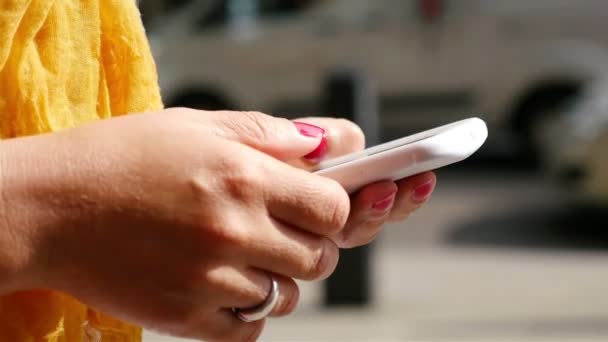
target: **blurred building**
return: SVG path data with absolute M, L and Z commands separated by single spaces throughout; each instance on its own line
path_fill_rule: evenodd
M 259 110 L 278 115 L 317 112 L 323 86 L 332 71 L 346 67 L 360 71 L 376 84 L 380 101 L 384 137 L 388 139 L 473 115 L 483 116 L 491 128 L 490 145 L 501 147 L 507 142 L 521 142 L 524 149 L 533 150 L 538 124 L 579 92 L 581 85 L 608 71 L 608 39 L 604 32 L 607 2 L 600 0 L 513 0 L 509 1 L 467 0 L 225 0 L 161 1 L 142 0 L 145 18 L 152 18 L 154 13 L 164 13 L 148 28 L 157 60 L 165 102 L 169 105 L 184 105 L 202 108 L 225 108 Z

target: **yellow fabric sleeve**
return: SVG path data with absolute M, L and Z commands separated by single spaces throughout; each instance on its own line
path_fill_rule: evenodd
M 0 0 L 0 138 L 9 138 L 71 128 L 91 121 L 129 113 L 157 110 L 162 108 L 156 71 L 135 0 Z M 0 341 L 47 341 L 52 342 L 69 341 L 141 341 L 141 329 L 99 313 L 65 294 L 48 290 L 37 290 L 16 293 L 0 297 Z

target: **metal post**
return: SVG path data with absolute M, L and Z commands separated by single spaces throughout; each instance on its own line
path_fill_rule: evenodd
M 366 136 L 366 146 L 375 145 L 380 141 L 379 134 L 378 106 L 376 93 L 368 80 L 359 71 L 348 69 L 334 71 L 329 77 L 324 88 L 322 106 L 325 115 L 345 118 L 353 121 L 361 127 Z M 349 305 L 367 305 L 371 300 L 372 289 L 370 257 L 371 246 L 365 246 L 341 251 L 339 264 L 334 274 L 325 282 L 324 305 L 328 306 Z

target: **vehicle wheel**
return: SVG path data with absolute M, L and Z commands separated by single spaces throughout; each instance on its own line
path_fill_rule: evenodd
M 531 155 L 536 162 L 536 164 L 542 165 L 544 161 L 543 157 L 548 149 L 552 148 L 551 140 L 553 139 L 552 130 L 554 126 L 558 124 L 559 120 L 563 117 L 564 113 L 562 112 L 565 108 L 549 107 L 539 108 L 537 114 L 531 118 L 528 128 L 527 137 L 527 146 Z
M 570 86 L 540 91 L 525 100 L 516 112 L 515 130 L 519 137 L 521 143 L 522 156 L 525 162 L 534 167 L 538 167 L 543 165 L 543 156 L 545 149 L 550 147 L 551 142 L 549 141 L 551 127 L 557 123 L 563 116 L 569 105 L 578 97 L 579 91 L 578 87 Z

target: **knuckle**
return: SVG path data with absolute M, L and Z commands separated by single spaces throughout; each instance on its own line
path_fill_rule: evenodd
M 320 248 L 315 251 L 305 273 L 305 280 L 321 280 L 327 278 L 334 271 L 338 261 L 339 254 L 337 246 L 330 240 L 326 238 L 321 238 L 323 242 Z
M 193 200 L 197 205 L 205 205 L 210 199 L 214 197 L 216 190 L 213 183 L 207 180 L 200 177 L 193 177 L 187 180 L 187 186 L 189 190 Z
M 266 141 L 269 137 L 269 132 L 273 131 L 271 130 L 272 121 L 268 115 L 259 112 L 251 111 L 245 111 L 243 112 L 238 112 L 232 116 L 232 124 L 247 136 L 257 141 Z
M 224 188 L 227 194 L 232 198 L 246 202 L 259 191 L 256 190 L 260 189 L 261 183 L 260 179 L 255 175 L 255 171 L 248 172 L 243 170 L 230 172 L 225 178 Z
M 223 221 L 224 223 L 216 226 L 213 230 L 214 235 L 212 241 L 222 251 L 217 253 L 222 255 L 234 252 L 236 247 L 240 253 L 242 248 L 251 244 L 251 237 L 247 230 L 236 224 L 232 224 L 228 221 Z
M 238 252 L 242 252 L 242 248 L 250 244 L 251 237 L 248 228 L 231 215 L 225 215 L 221 218 L 218 213 L 214 215 L 217 217 L 208 217 L 205 215 L 200 215 L 196 228 L 199 232 L 195 242 L 199 251 L 195 256 L 200 258 L 219 257 L 223 257 Z
M 244 163 L 241 159 L 235 160 L 238 158 L 233 157 L 225 159 L 222 167 L 223 173 L 223 191 L 232 198 L 246 202 L 248 202 L 254 198 L 259 198 L 260 193 L 263 189 L 263 178 L 261 175 L 260 169 L 254 162 L 250 163 Z
M 191 218 L 186 218 L 191 226 L 195 229 L 195 239 L 197 243 L 203 246 L 212 246 L 217 245 L 224 246 L 244 243 L 247 238 L 242 224 L 239 224 L 236 217 L 225 214 L 226 207 L 222 209 L 218 208 L 218 203 L 216 194 L 218 190 L 216 186 L 206 181 L 199 178 L 194 178 L 189 181 L 189 185 L 195 204 L 194 208 L 207 208 L 210 210 L 191 210 Z M 207 253 L 210 249 L 204 249 Z
M 201 175 L 197 175 L 188 179 L 189 186 L 195 200 L 200 204 L 209 204 L 212 200 L 216 200 L 226 194 L 233 195 L 237 197 L 252 189 L 257 190 L 261 184 L 262 179 L 259 165 L 255 159 L 250 158 L 243 150 L 229 146 L 229 148 L 221 154 L 211 163 L 209 163 L 207 172 Z

